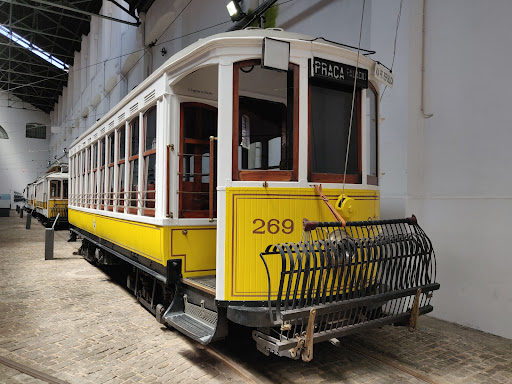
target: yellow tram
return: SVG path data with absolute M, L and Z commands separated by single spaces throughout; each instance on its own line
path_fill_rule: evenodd
M 431 244 L 414 219 L 379 221 L 378 148 L 379 85 L 375 76 L 376 63 L 353 50 L 325 40 L 279 30 L 252 30 L 219 34 L 200 40 L 173 56 L 73 143 L 69 150 L 70 162 L 69 220 L 73 234 L 82 236 L 84 257 L 99 264 L 120 264 L 126 274 L 127 285 L 158 320 L 205 344 L 226 336 L 228 321 L 254 328 L 253 337 L 260 351 L 309 361 L 313 355 L 313 344 L 373 326 L 408 320 L 413 315 L 429 312 L 431 292 L 440 286 L 435 282 L 435 258 Z M 341 222 L 331 215 L 342 215 Z
M 42 176 L 32 183 L 28 184 L 25 190 L 25 195 L 26 201 L 24 209 L 29 213 L 36 217 L 48 227 L 53 225 L 57 219 L 56 225 L 67 225 L 68 186 L 68 170 L 67 165 L 58 165 L 52 167 Z

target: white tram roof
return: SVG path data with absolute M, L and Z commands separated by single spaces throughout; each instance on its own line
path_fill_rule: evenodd
M 188 56 L 196 56 L 193 54 L 199 54 L 219 48 L 232 47 L 237 41 L 241 47 L 243 46 L 249 46 L 253 43 L 260 43 L 265 37 L 269 37 L 287 41 L 300 48 L 301 44 L 303 49 L 312 49 L 332 55 L 344 57 L 355 62 L 357 58 L 357 52 L 347 46 L 326 40 L 320 37 L 316 38 L 308 35 L 297 33 L 284 31 L 280 29 L 259 29 L 255 28 L 221 33 L 202 38 L 179 51 L 172 56 L 129 93 L 115 106 L 100 119 L 74 141 L 71 145 L 71 149 L 100 126 L 105 124 L 124 106 L 141 93 L 150 85 L 173 66 L 180 64 L 180 61 L 186 61 Z M 362 54 L 368 52 L 364 49 L 360 51 L 359 61 L 359 65 L 364 68 L 370 69 L 375 61 Z M 83 146 L 87 147 L 89 143 Z
M 55 180 L 55 179 L 59 180 L 68 179 L 69 175 L 67 172 L 53 172 L 46 175 L 45 174 L 45 178 Z

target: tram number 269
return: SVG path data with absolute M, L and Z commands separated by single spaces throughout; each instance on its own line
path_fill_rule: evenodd
M 277 219 L 271 219 L 266 222 L 265 220 L 261 219 L 256 219 L 252 221 L 256 226 L 253 231 L 254 234 L 267 234 L 265 233 L 276 234 L 280 232 L 287 234 L 291 234 L 294 230 L 294 222 L 290 219 L 286 219 L 281 222 Z

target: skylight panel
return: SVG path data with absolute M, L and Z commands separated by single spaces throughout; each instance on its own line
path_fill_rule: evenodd
M 32 44 L 26 39 L 13 32 L 8 28 L 0 24 L 0 33 L 14 42 L 25 48 L 29 50 L 36 55 L 58 68 L 63 70 L 68 73 L 70 67 L 62 61 L 58 59 L 34 44 Z

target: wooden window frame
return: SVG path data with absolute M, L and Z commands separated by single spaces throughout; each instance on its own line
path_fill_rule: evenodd
M 116 130 L 116 134 L 118 138 L 117 143 L 117 158 L 116 165 L 118 168 L 116 184 L 117 184 L 117 195 L 115 200 L 117 208 L 117 212 L 121 213 L 125 212 L 126 205 L 125 192 L 126 188 L 125 169 L 121 174 L 121 166 L 123 163 L 126 168 L 126 133 L 126 125 L 124 125 Z M 124 130 L 124 150 L 123 159 L 120 158 L 121 154 L 121 148 L 122 140 L 121 142 L 122 134 L 122 130 Z M 125 190 L 121 191 L 121 180 L 124 179 L 124 189 Z M 120 197 L 122 193 L 123 197 Z
M 312 106 L 311 99 L 312 93 L 311 89 L 314 84 L 310 81 L 308 85 L 308 181 L 312 182 L 327 183 L 335 183 L 362 184 L 362 144 L 361 127 L 362 129 L 361 120 L 361 106 L 362 96 L 361 88 L 356 89 L 355 112 L 356 112 L 357 130 L 358 160 L 357 160 L 358 174 L 347 174 L 344 181 L 344 174 L 320 173 L 312 173 L 312 156 L 313 152 L 312 145 Z
M 293 115 L 293 170 L 238 170 L 239 122 L 239 73 L 240 67 L 254 65 L 261 65 L 261 59 L 254 59 L 250 60 L 240 61 L 233 64 L 233 123 L 232 146 L 232 175 L 233 181 L 298 181 L 299 119 L 299 76 L 300 68 L 298 64 L 289 63 L 289 70 L 293 70 L 293 83 L 294 89 L 293 102 L 294 106 Z
M 128 150 L 128 163 L 129 169 L 128 167 L 129 183 L 126 184 L 129 185 L 129 190 L 131 191 L 131 187 L 132 183 L 131 181 L 132 173 L 131 165 L 132 161 L 137 160 L 140 162 L 140 145 L 139 147 L 140 141 L 140 121 L 138 123 L 139 136 L 137 146 L 139 152 L 135 155 L 131 155 L 132 149 L 132 123 L 136 120 L 140 120 L 140 119 L 139 115 L 130 121 L 128 125 L 129 129 L 129 137 L 128 141 L 130 144 Z M 136 207 L 131 206 L 131 194 L 132 192 L 128 192 L 129 198 L 129 202 L 127 206 L 128 207 L 127 212 L 130 214 L 138 214 L 139 202 L 138 193 L 139 195 L 139 190 L 138 179 L 137 182 L 137 190 L 135 191 L 136 197 Z
M 98 183 L 97 177 L 98 163 L 98 142 L 94 142 L 91 146 L 92 158 L 92 165 L 91 163 L 92 171 L 92 175 L 91 177 L 92 181 L 91 185 L 92 201 L 92 208 L 96 209 L 98 202 L 98 187 L 97 189 Z
M 106 170 L 105 172 L 106 167 L 105 165 L 107 161 L 106 156 L 106 149 L 107 145 L 105 143 L 108 137 L 109 136 L 105 136 L 98 140 L 98 155 L 100 159 L 98 164 L 100 177 L 98 181 L 100 186 L 98 193 L 99 193 L 98 208 L 102 210 L 105 208 L 105 190 L 104 192 L 105 186 L 105 177 L 101 178 L 101 174 L 106 175 Z M 105 144 L 105 148 L 103 148 L 103 144 Z
M 158 140 L 154 149 L 146 150 L 147 128 L 147 115 L 150 111 L 154 109 L 156 114 L 155 129 L 155 139 L 157 139 L 158 123 L 158 109 L 156 104 L 147 109 L 144 113 L 142 117 L 143 131 L 143 150 L 141 155 L 139 152 L 139 156 L 142 155 L 143 176 L 142 179 L 143 180 L 141 188 L 142 200 L 142 215 L 146 216 L 155 217 L 156 215 L 156 202 L 157 180 L 156 169 L 157 163 L 155 160 L 155 189 L 154 191 L 155 195 L 154 208 L 146 208 L 147 185 L 146 184 L 146 158 L 149 158 L 149 156 L 157 153 Z M 140 156 L 139 158 L 139 165 L 140 163 Z
M 372 92 L 375 98 L 376 128 L 375 126 L 376 132 L 375 138 L 376 142 L 376 154 L 375 152 L 376 160 L 376 170 L 377 176 L 369 175 L 370 164 L 367 164 L 367 185 L 379 186 L 379 153 L 379 130 L 380 126 L 379 121 L 379 95 L 375 87 L 369 81 L 369 87 L 366 92 Z M 365 149 L 369 152 L 371 150 L 370 143 L 367 143 L 367 148 Z
M 81 203 L 81 207 L 85 207 L 86 205 L 86 195 L 85 184 L 86 164 L 86 151 L 85 149 L 80 152 L 81 162 L 81 170 L 80 185 Z
M 115 192 L 110 190 L 111 185 L 115 186 L 115 179 L 112 184 L 110 173 L 111 168 L 112 170 L 112 180 L 115 175 L 115 167 L 114 169 L 115 162 L 115 131 L 107 136 L 107 148 L 108 154 L 106 157 L 107 166 L 106 167 L 107 170 L 105 175 L 107 179 L 107 173 L 108 175 L 108 181 L 107 185 L 108 189 L 108 197 L 105 205 L 106 205 L 108 211 L 113 211 L 115 199 L 113 193 Z M 114 149 L 114 153 L 112 155 L 112 162 L 109 161 L 111 157 L 111 153 Z M 112 140 L 114 143 L 112 146 Z
M 187 143 L 185 143 L 184 136 L 184 107 L 193 107 L 206 109 L 215 112 L 218 119 L 218 108 L 210 105 L 198 102 L 184 102 L 180 104 L 180 138 L 179 142 L 180 148 L 180 154 L 184 154 L 184 144 L 207 144 L 201 140 L 196 139 L 192 139 Z M 178 206 L 179 218 L 209 218 L 209 211 L 203 210 L 188 211 L 186 216 L 182 216 L 183 206 L 183 194 L 180 194 Z M 179 155 L 179 191 L 183 191 L 183 157 Z M 209 182 L 213 180 L 213 175 L 209 175 Z M 211 153 L 210 155 L 210 161 L 215 161 Z M 217 127 L 217 135 L 218 133 L 218 125 Z
M 50 199 L 54 199 L 54 200 L 59 199 L 63 198 L 62 197 L 61 185 L 59 185 L 60 181 L 61 180 L 50 180 Z M 51 187 L 52 183 L 56 183 L 58 186 L 57 188 L 59 192 L 58 196 L 52 195 L 52 191 Z

